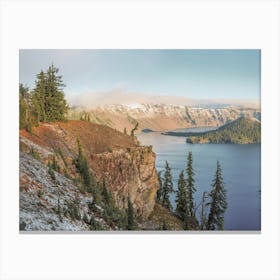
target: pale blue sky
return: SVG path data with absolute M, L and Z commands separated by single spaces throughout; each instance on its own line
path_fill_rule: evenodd
M 66 95 L 70 96 L 82 94 L 86 92 L 95 92 L 116 90 L 121 89 L 127 92 L 173 96 L 183 96 L 188 98 L 207 99 L 227 98 L 234 99 L 260 99 L 260 66 L 261 54 L 260 50 L 57 50 L 53 50 L 20 50 L 19 54 L 20 82 L 33 88 L 36 74 L 42 69 L 46 70 L 52 63 L 60 69 L 60 73 L 66 86 L 65 91 Z

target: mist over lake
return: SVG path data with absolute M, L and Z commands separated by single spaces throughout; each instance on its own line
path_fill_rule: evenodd
M 197 204 L 201 202 L 203 191 L 210 192 L 212 182 L 216 168 L 217 159 L 220 161 L 222 168 L 222 173 L 227 193 L 227 197 L 228 207 L 225 214 L 225 219 L 224 226 L 225 230 L 261 230 L 261 191 L 260 175 L 261 167 L 261 144 L 255 144 L 246 145 L 238 144 L 188 144 L 185 137 L 180 137 L 163 135 L 159 132 L 152 132 L 148 133 L 141 133 L 137 135 L 139 140 L 142 145 L 153 145 L 153 150 L 156 154 L 156 167 L 158 171 L 164 170 L 166 159 L 172 170 L 174 189 L 177 189 L 177 183 L 180 171 L 186 167 L 187 159 L 187 153 L 192 150 L 193 156 L 193 165 L 195 173 L 195 185 L 197 190 L 195 194 L 195 199 Z M 171 197 L 173 208 L 175 208 L 175 193 Z M 199 220 L 199 212 L 197 212 L 197 217 Z M 196 130 L 201 132 L 201 129 Z

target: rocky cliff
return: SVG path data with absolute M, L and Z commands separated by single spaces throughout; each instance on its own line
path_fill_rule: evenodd
M 158 181 L 155 166 L 155 155 L 151 147 L 134 147 L 123 150 L 119 150 L 97 154 L 93 154 L 91 157 L 91 168 L 96 172 L 97 179 L 101 180 L 103 176 L 113 192 L 118 205 L 123 209 L 127 203 L 127 196 L 129 195 L 135 207 L 137 216 L 146 217 L 150 214 L 153 209 L 155 201 L 155 197 L 158 186 Z
M 24 178 L 33 178 L 25 174 L 28 172 L 27 163 L 27 154 L 31 154 L 38 159 L 41 165 L 38 168 L 43 170 L 42 165 L 46 166 L 52 159 L 54 155 L 58 163 L 61 176 L 73 178 L 78 178 L 79 176 L 73 163 L 78 154 L 77 139 L 80 141 L 83 151 L 96 180 L 101 180 L 105 179 L 107 185 L 113 194 L 117 203 L 120 208 L 125 208 L 127 204 L 127 197 L 130 196 L 136 215 L 147 218 L 152 211 L 155 203 L 155 195 L 158 188 L 158 181 L 155 168 L 155 155 L 151 147 L 144 147 L 138 145 L 133 137 L 126 135 L 108 127 L 91 123 L 84 121 L 71 121 L 52 124 L 44 124 L 34 128 L 32 134 L 20 130 L 21 167 L 20 171 L 21 189 L 23 186 Z M 73 188 L 73 183 L 66 182 L 71 191 Z M 44 188 L 43 183 L 38 182 L 38 188 Z M 24 184 L 28 192 L 29 184 Z M 21 200 L 21 206 L 25 202 Z M 20 197 L 24 198 L 23 193 Z

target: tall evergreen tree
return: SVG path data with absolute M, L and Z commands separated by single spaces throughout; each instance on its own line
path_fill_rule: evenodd
M 68 107 L 65 98 L 64 94 L 63 89 L 65 86 L 62 80 L 62 76 L 58 76 L 59 69 L 57 68 L 52 64 L 48 69 L 46 75 L 46 86 L 45 107 L 46 121 L 59 121 L 64 120 L 66 119 L 65 114 L 67 113 Z
M 42 69 L 41 71 L 37 76 L 36 75 L 37 79 L 35 82 L 35 87 L 33 91 L 32 99 L 32 103 L 38 115 L 38 119 L 40 122 L 44 122 L 47 121 L 46 114 L 46 94 L 47 96 L 46 87 L 46 76 Z
M 207 200 L 208 194 L 207 192 L 203 192 L 202 200 L 201 204 L 200 221 L 200 230 L 206 230 L 207 228 L 207 219 L 206 215 L 207 211 Z
M 83 184 L 85 188 L 84 189 L 85 191 L 90 192 L 91 192 L 91 188 L 93 187 L 93 178 L 92 174 L 88 165 L 88 162 L 86 158 L 83 154 L 82 147 L 80 142 L 78 138 L 77 140 L 78 152 L 78 156 L 74 161 L 76 167 L 78 172 L 80 173 Z
M 57 74 L 59 70 L 52 65 L 46 73 L 42 71 L 36 76 L 35 87 L 31 94 L 29 93 L 29 89 L 20 84 L 20 94 L 19 98 L 20 112 L 20 129 L 25 129 L 31 133 L 32 126 L 37 126 L 41 122 L 46 122 L 59 121 L 66 120 L 66 115 L 68 108 L 64 95 L 63 89 L 64 85 L 62 81 L 62 77 Z
M 157 173 L 159 185 L 159 189 L 157 190 L 156 199 L 157 202 L 160 203 L 162 202 L 163 186 L 162 179 L 161 175 L 162 171 L 161 171 L 157 172 Z
M 38 123 L 37 117 L 37 113 L 34 107 L 33 106 L 32 101 L 31 94 L 28 87 L 26 87 L 21 84 L 19 86 L 19 110 L 20 116 L 19 114 L 20 120 L 20 129 L 24 129 L 28 131 L 28 132 L 32 132 L 32 126 L 37 125 Z
M 29 91 L 28 87 L 24 87 L 23 84 L 20 84 L 19 87 L 19 115 L 20 119 L 19 121 L 20 125 L 20 129 L 25 129 L 29 128 L 27 127 L 30 117 L 29 118 L 30 112 L 30 98 Z
M 105 179 L 103 177 L 102 184 L 102 194 L 104 201 L 105 205 L 110 206 L 111 206 L 112 202 L 113 202 L 112 198 L 112 194 L 111 193 L 107 188 Z
M 167 161 L 166 162 L 164 176 L 164 181 L 162 189 L 162 205 L 166 208 L 170 210 L 172 210 L 172 206 L 170 200 L 170 194 L 174 192 L 172 178 L 171 169 Z
M 175 212 L 180 218 L 184 220 L 186 215 L 188 215 L 188 198 L 187 194 L 186 181 L 184 177 L 184 171 L 182 170 L 179 176 L 178 184 L 178 188 L 176 192 L 176 198 L 175 200 L 176 204 L 176 208 Z
M 196 190 L 195 186 L 194 185 L 194 176 L 193 163 L 192 152 L 189 152 L 188 155 L 186 172 L 187 174 L 186 184 L 188 200 L 188 214 L 193 217 L 195 216 L 194 201 L 193 195 Z
M 210 211 L 208 216 L 207 229 L 209 230 L 213 230 L 217 229 L 219 230 L 223 230 L 224 226 L 224 214 L 226 210 L 227 206 L 226 192 L 222 176 L 222 172 L 220 163 L 217 160 L 217 167 L 212 185 L 212 190 L 210 194 L 211 201 L 207 204 L 210 205 Z

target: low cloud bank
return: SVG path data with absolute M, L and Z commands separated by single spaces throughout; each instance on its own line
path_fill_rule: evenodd
M 102 106 L 118 104 L 133 104 L 137 103 L 162 104 L 182 105 L 186 106 L 203 107 L 213 107 L 236 106 L 241 107 L 260 108 L 260 100 L 242 99 L 243 100 L 232 99 L 195 99 L 177 96 L 165 96 L 146 94 L 137 93 L 133 93 L 118 89 L 104 92 L 89 92 L 85 93 L 75 96 L 66 96 L 70 106 L 74 106 L 83 107 L 87 109 L 93 109 Z

